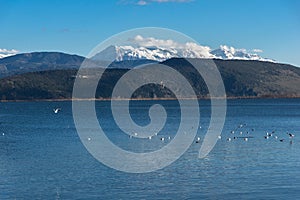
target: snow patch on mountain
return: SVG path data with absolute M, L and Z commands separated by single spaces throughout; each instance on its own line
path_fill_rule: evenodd
M 14 49 L 9 50 L 4 48 L 5 49 L 1 49 L 0 47 L 0 59 L 5 57 L 12 56 L 18 53 L 20 51 L 18 51 Z

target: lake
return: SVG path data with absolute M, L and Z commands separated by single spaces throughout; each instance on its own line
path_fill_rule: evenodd
M 198 154 L 202 140 L 208 128 L 210 117 L 210 100 L 199 100 L 201 114 L 200 123 L 195 140 L 186 152 L 180 158 L 170 165 L 160 170 L 148 173 L 127 173 L 110 168 L 96 160 L 86 149 L 79 138 L 74 123 L 72 113 L 72 103 L 68 101 L 46 102 L 6 102 L 0 103 L 0 199 L 173 199 L 300 199 L 300 99 L 243 99 L 239 100 L 228 100 L 227 115 L 221 138 L 208 156 L 203 159 L 198 159 Z M 129 151 L 140 152 L 148 152 L 159 149 L 172 141 L 180 122 L 180 109 L 177 101 L 131 101 L 130 106 L 133 120 L 139 125 L 147 125 L 150 121 L 148 115 L 149 106 L 156 104 L 162 104 L 166 109 L 168 116 L 165 126 L 152 140 L 131 138 L 120 130 L 113 119 L 109 107 L 110 101 L 96 101 L 96 107 L 97 115 L 100 123 L 108 138 L 120 147 Z M 62 108 L 60 112 L 56 114 L 52 110 L 58 107 Z M 287 133 L 293 133 L 295 137 L 291 139 Z M 200 143 L 195 142 L 197 137 L 201 138 Z

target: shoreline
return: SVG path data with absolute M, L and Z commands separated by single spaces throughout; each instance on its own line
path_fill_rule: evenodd
M 69 98 L 53 99 L 26 99 L 22 100 L 18 99 L 14 100 L 0 100 L 0 103 L 19 102 L 54 102 L 73 101 L 129 101 L 127 100 L 136 101 L 165 101 L 184 100 L 210 100 L 211 98 L 207 97 L 202 97 L 200 98 L 134 98 L 130 99 L 126 98 L 98 98 L 78 99 Z M 220 98 L 212 98 L 213 99 L 224 99 L 229 100 L 248 99 L 300 99 L 300 96 L 296 96 L 292 97 L 288 96 L 278 96 L 268 97 L 270 96 L 264 97 L 258 97 L 250 96 L 236 97 L 228 96 L 230 97 Z

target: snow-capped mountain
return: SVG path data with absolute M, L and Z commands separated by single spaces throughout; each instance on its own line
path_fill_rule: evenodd
M 229 47 L 225 45 L 221 45 L 220 48 L 213 50 L 209 53 L 213 54 L 215 58 L 224 59 L 228 59 L 247 60 L 254 60 L 263 61 L 274 62 L 274 60 L 266 58 L 264 58 L 260 56 L 256 53 L 248 53 L 246 49 L 236 49 L 232 47 Z
M 173 48 L 155 47 L 138 47 L 134 48 L 133 46 L 109 46 L 109 47 L 94 56 L 93 59 L 101 60 L 118 61 L 131 60 L 148 59 L 146 60 L 163 61 L 172 58 L 180 57 L 183 58 L 213 58 L 215 57 L 208 52 L 210 51 L 196 51 L 192 49 Z
M 188 43 L 181 47 L 170 47 L 148 46 L 144 47 L 140 46 L 138 47 L 128 46 L 110 46 L 99 53 L 92 57 L 92 59 L 101 60 L 113 61 L 136 60 L 144 59 L 158 61 L 160 62 L 172 58 L 209 58 L 226 59 L 249 60 L 253 60 L 274 62 L 274 60 L 264 58 L 260 56 L 256 53 L 250 53 L 243 49 L 237 49 L 223 45 L 218 49 L 212 50 L 208 47 L 198 45 L 194 43 Z

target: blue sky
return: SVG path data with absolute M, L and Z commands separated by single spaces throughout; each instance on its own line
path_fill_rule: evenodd
M 160 0 L 130 0 L 102 1 L 98 0 L 74 1 L 69 0 L 51 1 L 0 0 L 0 22 L 1 28 L 0 49 L 15 49 L 21 52 L 46 51 L 57 51 L 82 55 L 87 55 L 93 47 L 112 35 L 129 29 L 141 27 L 162 27 L 177 30 L 195 39 L 199 44 L 217 48 L 221 45 L 227 45 L 239 48 L 263 50 L 262 56 L 272 58 L 281 62 L 294 64 L 300 67 L 300 1 L 294 0 L 253 0 L 249 1 L 243 0 Z

